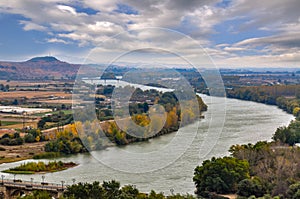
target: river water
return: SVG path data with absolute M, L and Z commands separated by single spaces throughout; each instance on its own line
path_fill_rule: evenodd
M 193 193 L 195 189 L 194 184 L 192 180 L 194 168 L 204 160 L 215 156 L 217 157 L 227 155 L 229 147 L 234 144 L 239 144 L 254 143 L 260 140 L 270 140 L 277 127 L 288 124 L 293 118 L 293 116 L 284 112 L 276 107 L 247 101 L 243 101 L 235 99 L 226 99 L 226 109 L 225 122 L 221 133 L 208 139 L 204 139 L 209 128 L 214 128 L 210 124 L 213 119 L 212 112 L 218 105 L 218 101 L 222 101 L 225 99 L 206 96 L 201 96 L 209 108 L 204 114 L 205 118 L 193 124 L 184 127 L 179 129 L 186 134 L 171 148 L 166 147 L 180 134 L 173 133 L 153 139 L 148 142 L 136 143 L 123 147 L 111 147 L 105 150 L 91 153 L 94 155 L 86 154 L 81 154 L 57 159 L 57 160 L 77 162 L 79 166 L 61 172 L 44 174 L 46 182 L 54 182 L 58 183 L 63 180 L 68 184 L 72 184 L 73 177 L 78 182 L 87 182 L 109 180 L 114 179 L 120 181 L 122 185 L 127 184 L 133 184 L 141 191 L 148 192 L 152 189 L 156 191 L 161 191 L 169 195 L 171 188 L 176 193 Z M 42 174 L 34 175 L 17 175 L 16 178 L 30 181 L 30 178 L 34 178 L 34 181 L 42 181 Z M 1 164 L 0 171 L 13 167 L 18 166 L 20 162 L 13 163 Z M 208 144 L 210 140 L 214 140 L 215 145 L 206 148 L 213 149 L 200 153 L 207 142 Z M 3 174 L 7 178 L 13 179 L 13 175 Z M 32 161 L 32 160 L 21 161 L 21 162 Z M 182 146 L 187 143 L 189 146 Z M 195 134 L 189 132 L 196 132 Z

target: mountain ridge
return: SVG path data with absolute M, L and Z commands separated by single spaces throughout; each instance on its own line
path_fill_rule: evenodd
M 20 80 L 33 79 L 74 79 L 77 73 L 80 66 L 79 64 L 72 64 L 58 60 L 56 57 L 50 56 L 44 56 L 40 57 L 34 57 L 26 61 L 18 62 L 0 61 L 0 79 Z
M 40 57 L 34 57 L 24 62 L 38 62 L 42 61 L 47 62 L 53 62 L 58 61 L 63 62 L 59 60 L 55 57 L 51 56 L 44 56 Z

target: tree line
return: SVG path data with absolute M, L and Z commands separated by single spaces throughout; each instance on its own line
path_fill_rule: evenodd
M 288 147 L 274 142 L 270 143 L 260 141 L 255 144 L 237 145 L 230 146 L 231 157 L 215 158 L 204 161 L 201 166 L 196 167 L 194 177 L 193 179 L 197 189 L 196 193 L 200 196 L 206 198 L 214 198 L 212 194 L 230 194 L 234 193 L 238 195 L 240 199 L 255 198 L 279 198 L 295 199 L 300 196 L 299 187 L 300 189 L 300 148 Z
M 17 145 L 21 145 L 25 143 L 31 143 L 43 141 L 47 141 L 48 139 L 48 137 L 42 134 L 42 132 L 38 129 L 29 129 L 25 131 L 26 135 L 23 137 L 21 137 L 19 132 L 16 132 L 12 134 L 4 134 L 0 139 L 0 144 L 3 145 L 12 146 Z
M 127 122 L 126 125 L 127 131 L 120 129 L 115 121 L 104 121 L 99 124 L 99 120 L 89 121 L 89 115 L 82 115 L 83 121 L 77 122 L 69 125 L 69 127 L 58 133 L 50 138 L 50 142 L 46 144 L 45 149 L 46 152 L 58 152 L 66 154 L 70 154 L 89 151 L 87 150 L 100 150 L 112 145 L 125 145 L 134 142 L 145 141 L 151 138 L 176 131 L 179 129 L 180 125 L 187 125 L 199 119 L 200 113 L 196 113 L 197 110 L 203 111 L 207 110 L 207 106 L 200 97 L 195 95 L 196 100 L 185 100 L 179 103 L 175 94 L 171 92 L 160 93 L 156 91 L 151 91 L 152 96 L 159 95 L 155 97 L 155 104 L 159 104 L 163 106 L 166 112 L 166 123 L 161 123 L 163 122 L 160 116 L 154 115 L 150 121 L 149 113 L 144 113 L 150 109 L 146 106 L 142 106 L 140 111 L 136 113 L 133 111 L 130 118 L 124 118 L 122 122 Z M 135 136 L 127 132 L 134 128 L 129 121 L 131 120 L 140 127 L 145 127 L 152 123 L 151 128 L 146 129 L 145 132 L 138 132 L 143 133 L 143 137 Z M 141 94 L 135 94 L 140 97 L 142 92 L 145 95 L 145 91 L 137 91 Z M 156 135 L 151 135 L 152 132 L 157 132 L 156 130 L 160 131 Z M 185 107 L 185 109 L 181 109 L 181 105 Z M 163 127 L 161 129 L 154 129 L 159 127 Z
M 258 102 L 273 105 L 275 105 L 291 114 L 294 114 L 297 118 L 300 114 L 300 85 L 275 85 L 271 86 L 258 86 L 240 87 L 236 87 L 232 89 L 226 89 L 227 97 Z
M 104 181 L 102 184 L 96 181 L 92 183 L 80 183 L 69 186 L 67 188 L 63 195 L 60 199 L 115 199 L 197 199 L 193 196 L 188 194 L 185 195 L 175 194 L 167 196 L 162 193 L 157 193 L 153 190 L 148 194 L 140 192 L 135 186 L 131 185 L 126 185 L 122 187 L 118 181 L 112 180 L 110 181 Z M 27 199 L 51 199 L 52 197 L 49 192 L 43 191 L 35 191 L 29 195 L 18 198 Z

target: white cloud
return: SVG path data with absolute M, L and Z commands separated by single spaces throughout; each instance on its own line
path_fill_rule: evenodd
M 265 55 L 245 56 L 241 57 L 237 56 L 223 59 L 215 59 L 215 63 L 220 67 L 299 67 L 300 57 L 300 51 L 296 51 L 298 52 L 290 53 L 285 53 L 278 56 L 279 55 Z
M 68 42 L 62 39 L 52 38 L 48 39 L 47 38 L 47 42 L 52 43 L 59 43 L 68 44 L 71 42 Z
M 68 12 L 74 15 L 78 15 L 77 14 L 76 10 L 72 7 L 64 5 L 57 5 L 57 8 L 64 12 Z
M 226 47 L 224 48 L 223 49 L 223 50 L 231 52 L 239 51 L 243 51 L 247 50 L 247 49 L 239 47 Z
M 20 25 L 21 24 L 23 25 L 23 29 L 26 31 L 35 30 L 42 31 L 46 31 L 47 29 L 45 26 L 39 25 L 29 21 L 22 21 L 24 20 L 20 21 Z
M 116 4 L 119 2 L 116 0 L 103 0 L 99 1 L 91 0 L 84 0 L 86 1 L 81 2 L 85 5 L 99 11 L 104 12 L 111 12 L 117 8 Z

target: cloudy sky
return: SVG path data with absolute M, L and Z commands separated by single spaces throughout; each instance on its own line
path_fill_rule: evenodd
M 300 0 L 294 0 L 161 0 L 54 0 L 0 0 L 0 60 L 13 60 L 17 61 L 29 59 L 34 56 L 51 55 L 55 56 L 62 60 L 74 63 L 80 63 L 89 56 L 91 50 L 96 48 L 105 57 L 110 59 L 119 53 L 149 48 L 152 60 L 161 52 L 167 51 L 176 54 L 182 52 L 187 59 L 200 56 L 196 44 L 204 49 L 219 67 L 300 67 Z M 171 64 L 178 62 L 170 56 L 165 56 L 164 60 Z M 127 56 L 125 61 L 139 62 L 136 57 Z M 156 27 L 161 29 L 150 29 Z

